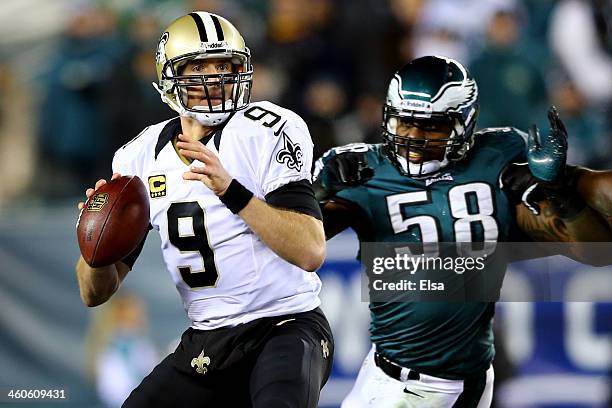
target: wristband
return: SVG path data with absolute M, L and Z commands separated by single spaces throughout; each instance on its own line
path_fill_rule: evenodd
M 241 184 L 235 179 L 233 179 L 223 195 L 219 197 L 220 201 L 233 213 L 236 214 L 240 212 L 248 203 L 254 194 Z

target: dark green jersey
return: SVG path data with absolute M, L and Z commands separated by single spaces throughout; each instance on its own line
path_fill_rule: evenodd
M 414 179 L 402 175 L 384 154 L 382 145 L 368 145 L 368 163 L 376 172 L 365 184 L 340 191 L 336 197 L 358 204 L 370 220 L 371 228 L 357 233 L 361 242 L 461 242 L 510 241 L 516 229 L 512 207 L 499 185 L 500 173 L 510 162 L 525 162 L 525 134 L 510 128 L 488 129 L 475 134 L 474 146 L 464 160 L 448 165 L 430 178 Z M 380 353 L 399 364 L 428 374 L 451 379 L 460 379 L 487 368 L 494 356 L 492 326 L 494 303 L 387 302 L 370 304 L 372 322 L 370 327 L 371 339 Z

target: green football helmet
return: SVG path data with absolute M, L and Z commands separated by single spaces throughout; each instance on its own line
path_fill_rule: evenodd
M 382 131 L 387 155 L 401 173 L 413 177 L 429 177 L 452 162 L 462 160 L 473 144 L 473 134 L 479 109 L 477 84 L 465 67 L 457 61 L 441 56 L 427 56 L 412 60 L 395 74 L 389 85 L 383 113 Z M 437 125 L 450 130 L 448 138 L 422 139 L 399 135 L 397 131 L 400 122 L 407 122 L 425 130 L 435 129 Z M 413 163 L 407 157 L 411 151 L 421 151 L 435 145 L 444 149 L 444 156 L 439 160 L 424 160 L 419 163 Z

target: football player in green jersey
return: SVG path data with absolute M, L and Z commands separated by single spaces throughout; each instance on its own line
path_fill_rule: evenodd
M 474 132 L 478 111 L 478 89 L 475 81 L 461 64 L 449 58 L 429 56 L 413 60 L 397 72 L 390 83 L 383 113 L 383 144 L 354 144 L 330 150 L 317 162 L 315 188 L 324 213 L 325 230 L 328 238 L 349 227 L 355 230 L 361 242 L 422 242 L 436 245 L 440 242 L 493 242 L 521 240 L 525 235 L 535 241 L 583 242 L 612 241 L 612 172 L 598 172 L 566 165 L 567 133 L 554 108 L 549 111 L 551 131 L 541 138 L 534 126 L 528 134 L 513 128 L 494 128 Z M 489 407 L 492 397 L 493 369 L 491 365 L 494 355 L 492 324 L 495 304 L 488 302 L 445 303 L 441 302 L 371 302 L 370 336 L 373 346 L 363 365 L 354 388 L 343 402 L 343 407 Z M 585 261 L 579 245 L 574 245 L 569 257 Z

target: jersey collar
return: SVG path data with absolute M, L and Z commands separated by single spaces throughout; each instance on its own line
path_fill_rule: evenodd
M 180 117 L 176 117 L 168 122 L 166 124 L 159 134 L 158 140 L 155 149 L 155 159 L 157 159 L 158 155 L 165 146 L 167 144 L 171 141 L 174 136 L 179 134 L 181 130 Z
M 158 139 L 155 149 L 155 160 L 163 148 L 177 135 L 181 132 L 180 116 L 168 121 L 160 133 Z M 235 113 L 234 111 L 224 123 L 210 135 L 205 137 L 200 141 L 204 144 L 207 144 L 211 138 L 214 138 L 215 147 L 219 152 L 222 131 L 229 122 Z

